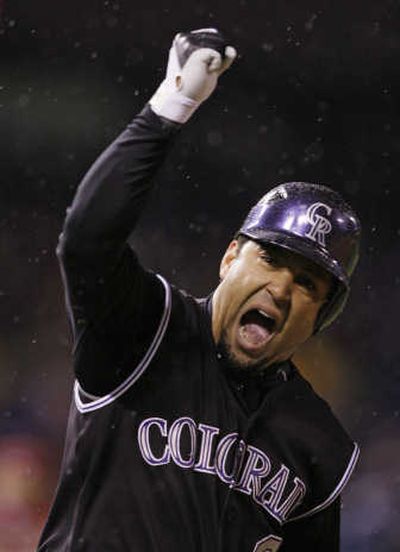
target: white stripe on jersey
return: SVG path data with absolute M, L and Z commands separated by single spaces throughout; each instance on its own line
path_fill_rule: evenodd
M 156 333 L 151 344 L 143 358 L 130 375 L 118 386 L 108 394 L 101 397 L 94 396 L 84 391 L 77 380 L 75 380 L 74 389 L 74 398 L 77 409 L 82 413 L 90 412 L 101 408 L 110 404 L 127 391 L 138 379 L 144 372 L 152 360 L 161 343 L 167 328 L 171 311 L 171 290 L 169 284 L 161 275 L 157 274 L 164 287 L 165 293 L 164 310 Z M 81 396 L 91 400 L 89 402 L 83 403 Z

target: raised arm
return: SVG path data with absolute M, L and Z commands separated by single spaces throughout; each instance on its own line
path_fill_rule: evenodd
M 127 239 L 133 230 L 151 189 L 153 176 L 162 163 L 177 131 L 190 117 L 197 108 L 214 90 L 218 77 L 232 62 L 235 55 L 234 49 L 225 46 L 224 40 L 218 32 L 208 29 L 176 36 L 170 51 L 166 77 L 146 107 L 101 155 L 88 172 L 80 185 L 67 215 L 57 250 L 61 265 L 66 294 L 66 301 L 74 336 L 76 375 L 86 390 L 99 395 L 111 389 L 126 376 L 134 359 L 140 355 L 154 332 L 162 311 L 163 289 L 156 277 L 142 268 L 127 243 Z

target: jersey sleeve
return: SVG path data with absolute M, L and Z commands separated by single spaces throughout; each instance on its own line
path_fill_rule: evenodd
M 84 391 L 94 395 L 103 395 L 109 392 L 123 381 L 151 344 L 163 315 L 165 300 L 165 287 L 156 276 L 142 267 L 127 241 L 136 224 L 152 188 L 153 177 L 163 161 L 176 133 L 180 126 L 159 117 L 147 106 L 99 157 L 82 180 L 66 218 L 57 249 L 65 291 L 66 304 L 73 335 L 74 347 L 74 367 L 77 378 Z
M 340 517 L 341 501 L 339 496 L 330 506 L 308 518 L 296 521 L 285 526 L 283 542 L 280 552 L 296 552 L 299 550 L 318 552 L 339 552 L 340 548 Z
M 346 486 L 355 468 L 359 455 L 359 449 L 347 433 L 325 400 L 317 395 L 310 384 L 296 371 L 294 377 L 275 393 L 270 410 L 270 426 L 274 428 L 275 434 L 281 436 L 279 440 L 280 446 L 287 456 L 287 460 L 304 485 L 304 495 L 293 507 L 286 517 L 284 523 L 289 525 L 312 517 L 328 509 L 339 498 Z

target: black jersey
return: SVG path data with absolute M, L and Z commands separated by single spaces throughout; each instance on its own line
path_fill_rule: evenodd
M 227 551 L 254 552 L 293 551 L 301 547 L 327 552 L 338 548 L 339 497 L 355 465 L 358 451 L 330 410 L 289 361 L 272 367 L 263 374 L 244 376 L 236 373 L 215 346 L 211 331 L 211 300 L 197 300 L 141 266 L 126 241 L 141 210 L 155 169 L 160 165 L 177 127 L 159 119 L 147 107 L 91 168 L 80 187 L 66 221 L 59 249 L 74 341 L 75 384 L 59 485 L 50 515 L 39 544 L 39 551 Z

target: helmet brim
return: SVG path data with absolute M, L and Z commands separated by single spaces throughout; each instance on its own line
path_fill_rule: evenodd
M 239 231 L 238 235 L 243 235 L 261 244 L 272 244 L 283 248 L 300 255 L 311 261 L 328 272 L 341 284 L 347 289 L 349 288 L 349 280 L 347 275 L 340 265 L 340 263 L 330 255 L 328 251 L 319 246 L 313 241 L 304 239 L 304 237 L 298 237 L 292 234 L 287 234 L 283 231 L 279 232 L 270 231 L 263 229 L 254 228 Z

